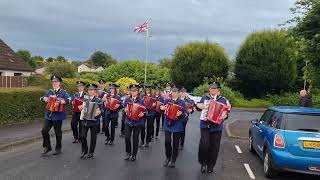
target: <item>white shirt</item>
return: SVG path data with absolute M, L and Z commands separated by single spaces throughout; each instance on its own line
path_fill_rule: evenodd
M 79 91 L 79 96 L 82 97 L 83 93 L 83 91 L 81 91 L 80 93 Z

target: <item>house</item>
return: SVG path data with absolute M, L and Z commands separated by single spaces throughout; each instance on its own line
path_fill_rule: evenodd
M 12 49 L 1 39 L 0 40 L 0 76 L 30 76 L 34 70 L 31 66 L 22 59 L 18 57 Z
M 80 64 L 82 65 L 78 66 L 78 73 L 91 72 L 100 72 L 104 70 L 105 69 L 101 66 L 97 66 L 91 65 L 84 63 L 85 64 Z
M 39 68 L 35 70 L 35 74 L 43 75 L 45 71 L 45 69 L 46 68 L 43 67 Z

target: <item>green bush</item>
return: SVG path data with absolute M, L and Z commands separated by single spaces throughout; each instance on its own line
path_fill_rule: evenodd
M 125 92 L 126 92 L 128 86 L 132 84 L 138 84 L 133 78 L 123 77 L 116 81 L 116 85 L 117 83 L 120 87 L 120 92 L 124 93 Z
M 139 84 L 144 84 L 144 73 L 145 63 L 141 61 L 124 61 L 116 63 L 110 66 L 102 72 L 100 74 L 101 78 L 107 81 L 115 82 L 119 79 L 123 77 L 127 77 L 135 79 Z M 161 68 L 159 65 L 155 64 L 150 64 L 150 62 L 147 66 L 147 82 L 156 86 L 164 86 L 166 82 L 170 82 L 170 70 L 167 68 Z
M 222 86 L 221 90 L 221 94 L 229 100 L 233 107 L 253 108 L 266 108 L 272 106 L 272 103 L 267 100 L 259 99 L 246 100 L 240 93 L 236 91 L 232 91 L 232 89 L 226 86 Z M 207 92 L 208 92 L 209 86 L 207 83 L 205 83 L 194 89 L 193 94 L 193 95 L 197 96 L 201 96 Z
M 288 37 L 286 32 L 277 30 L 273 31 L 267 31 L 257 32 L 250 34 L 241 46 L 236 56 L 235 75 L 238 85 L 236 88 L 240 90 L 245 96 L 250 98 L 255 97 L 261 98 L 268 94 L 278 94 L 287 90 L 292 86 L 296 78 L 296 62 L 292 58 L 295 48 L 292 39 Z
M 70 78 L 75 76 L 77 72 L 75 65 L 68 62 L 59 62 L 55 61 L 57 62 L 52 62 L 47 64 L 45 68 L 45 73 L 49 75 L 57 75 L 62 77 L 66 77 Z
M 0 89 L 0 97 L 1 101 L 0 106 L 0 126 L 7 125 L 24 123 L 37 120 L 38 119 L 43 118 L 44 115 L 45 103 L 40 101 L 40 97 L 43 96 L 46 90 L 41 88 L 25 88 L 21 89 Z
M 188 89 L 192 89 L 202 84 L 205 77 L 210 77 L 214 76 L 219 77 L 226 78 L 228 74 L 229 64 L 229 60 L 227 55 L 223 48 L 218 44 L 207 41 L 203 42 L 197 41 L 198 42 L 193 42 L 177 47 L 173 55 L 171 77 L 174 83 L 185 87 Z
M 238 92 L 234 91 L 232 91 L 232 89 L 226 86 L 222 86 L 221 93 L 224 97 L 226 97 L 229 101 L 233 103 L 234 102 L 238 99 L 243 99 L 242 95 Z M 193 95 L 197 96 L 201 96 L 208 92 L 209 87 L 208 83 L 205 83 L 195 88 L 193 92 Z
M 296 93 L 286 93 L 281 95 L 277 95 L 271 96 L 268 98 L 268 102 L 269 101 L 276 106 L 298 106 L 299 104 L 299 96 L 298 92 Z M 312 90 L 312 100 L 315 107 L 320 107 L 320 93 L 318 89 L 314 89 L 316 90 Z

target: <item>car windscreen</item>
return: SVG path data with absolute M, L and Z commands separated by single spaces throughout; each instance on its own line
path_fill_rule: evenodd
M 287 114 L 287 122 L 285 126 L 285 129 L 288 130 L 298 131 L 315 132 L 320 132 L 320 114 Z

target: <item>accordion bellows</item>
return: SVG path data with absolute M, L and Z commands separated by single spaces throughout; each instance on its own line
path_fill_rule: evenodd
M 221 116 L 223 112 L 227 112 L 229 108 L 228 107 L 228 106 L 224 104 L 217 101 L 211 100 L 208 108 L 207 120 L 215 123 L 216 124 L 220 124 L 222 123 L 222 119 Z
M 76 112 L 81 112 L 81 109 L 80 111 L 79 106 L 81 106 L 82 105 L 84 101 L 83 100 L 79 98 L 75 98 L 73 102 L 73 111 Z
M 173 120 L 178 120 L 177 113 L 178 111 L 182 111 L 183 108 L 179 105 L 169 102 L 167 104 L 167 108 L 165 112 L 165 116 L 170 119 Z
M 119 106 L 116 105 L 120 105 L 121 102 L 117 99 L 111 97 L 107 97 L 105 103 L 106 110 L 107 109 L 114 111 L 118 111 L 117 110 Z
M 154 110 L 159 113 L 161 113 L 160 105 L 161 106 L 164 104 L 162 102 L 158 101 L 156 102 L 156 106 Z
M 158 99 L 147 96 L 144 96 L 144 103 L 147 109 L 152 109 L 153 110 L 154 109 L 153 104 L 154 103 L 158 102 L 157 101 L 157 100 Z
M 141 119 L 141 117 L 139 115 L 140 113 L 145 112 L 146 108 L 143 106 L 139 104 L 131 102 L 128 102 L 127 105 L 128 111 L 127 115 L 129 119 L 136 121 L 140 121 Z
M 61 104 L 60 99 L 58 97 L 54 96 L 50 96 L 47 102 L 47 104 L 46 108 L 48 111 L 55 112 L 63 112 L 63 104 Z
M 83 104 L 84 106 L 82 112 L 81 110 L 80 120 L 92 120 L 96 121 L 97 120 L 96 117 L 96 112 L 98 108 L 99 110 L 99 104 L 97 102 L 93 102 L 87 101 Z

